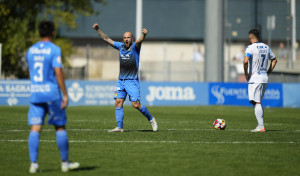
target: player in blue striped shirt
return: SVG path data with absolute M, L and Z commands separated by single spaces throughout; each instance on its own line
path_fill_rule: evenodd
M 147 34 L 147 30 L 143 28 L 141 37 L 135 42 L 134 41 L 133 34 L 130 32 L 125 32 L 123 35 L 123 42 L 116 42 L 111 39 L 100 29 L 98 24 L 96 22 L 93 27 L 104 41 L 119 51 L 120 71 L 114 98 L 115 100 L 116 109 L 115 111 L 117 123 L 117 127 L 113 130 L 109 130 L 109 132 L 123 132 L 123 122 L 124 116 L 123 105 L 127 95 L 128 94 L 133 107 L 137 109 L 147 118 L 150 123 L 152 127 L 153 131 L 157 131 L 158 127 L 155 119 L 149 112 L 145 106 L 140 104 L 140 90 L 138 74 L 139 65 L 139 61 L 141 46 Z

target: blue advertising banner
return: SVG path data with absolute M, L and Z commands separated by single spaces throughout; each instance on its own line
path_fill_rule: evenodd
M 141 103 L 147 105 L 151 105 L 155 106 L 158 105 L 162 106 L 183 105 L 208 105 L 208 83 L 194 83 L 174 82 L 140 82 L 141 90 Z
M 69 101 L 69 105 L 72 106 L 82 106 L 87 105 L 91 106 L 102 105 L 114 105 L 115 103 L 114 99 L 113 98 L 116 87 L 116 82 L 102 81 L 66 81 L 67 91 L 68 89 Z
M 14 80 L 12 81 L 0 81 L 0 105 L 7 105 L 11 106 L 20 105 L 27 105 L 29 104 L 30 90 L 30 81 L 28 80 Z
M 300 94 L 298 93 L 300 89 L 300 83 L 287 83 L 283 84 L 283 89 L 284 93 L 283 97 L 284 103 L 283 101 L 283 106 L 286 107 L 300 108 Z
M 248 84 L 246 83 L 210 83 L 209 86 L 209 104 L 212 105 L 226 105 L 247 106 L 251 106 L 253 105 L 249 103 L 248 94 Z M 267 107 L 267 106 L 274 107 L 282 107 L 283 105 L 283 101 L 282 84 L 278 83 L 269 83 L 266 92 L 265 92 L 262 104 Z
M 115 103 L 113 98 L 116 82 L 103 81 L 66 81 L 66 85 L 69 97 L 69 106 L 74 106 L 95 105 L 114 105 Z M 4 81 L 0 81 L 0 105 L 7 105 L 11 106 L 20 105 L 29 105 L 30 89 L 30 80 L 19 81 L 19 80 L 8 81 Z
M 145 105 L 162 106 L 177 106 L 218 105 L 225 105 L 248 106 L 252 106 L 248 101 L 248 85 L 245 83 L 215 83 L 171 82 L 146 82 L 140 81 L 141 103 Z M 113 98 L 116 87 L 116 81 L 71 81 L 67 80 L 66 84 L 69 96 L 69 106 L 89 106 L 114 105 L 115 103 Z M 263 101 L 263 106 L 278 107 L 300 107 L 300 99 L 298 94 L 293 93 L 298 91 L 300 84 L 292 84 L 270 83 L 265 93 Z M 30 89 L 30 84 L 29 80 L 0 80 L 0 105 L 12 106 L 25 105 L 29 105 Z M 130 105 L 127 97 L 125 104 Z

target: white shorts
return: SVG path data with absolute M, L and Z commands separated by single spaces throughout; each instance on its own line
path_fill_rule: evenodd
M 265 92 L 267 87 L 268 83 L 250 83 L 252 84 L 248 84 L 248 90 L 249 102 L 254 102 L 261 103 Z

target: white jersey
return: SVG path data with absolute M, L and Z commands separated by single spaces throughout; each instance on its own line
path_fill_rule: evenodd
M 265 44 L 260 42 L 255 42 L 247 47 L 245 54 L 245 56 L 249 57 L 249 75 L 251 76 L 249 80 L 249 83 L 268 83 L 267 68 L 268 70 L 268 60 L 272 60 L 275 59 L 275 55 L 272 52 L 268 45 Z

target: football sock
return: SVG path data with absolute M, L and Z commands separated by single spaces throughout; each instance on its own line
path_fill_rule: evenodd
M 28 141 L 29 149 L 30 161 L 33 162 L 37 162 L 38 152 L 39 145 L 39 141 L 40 133 L 34 131 L 30 131 L 29 138 L 29 143 Z
M 153 118 L 147 108 L 143 105 L 140 106 L 142 107 L 138 110 L 150 121 L 153 119 Z
M 264 111 L 262 106 L 260 105 L 262 104 L 256 104 L 254 110 L 255 110 L 255 114 L 258 124 L 258 126 L 263 127 L 264 125 L 263 121 L 264 117 Z
M 67 134 L 65 130 L 61 130 L 63 131 L 56 131 L 56 137 L 57 145 L 59 149 L 61 157 L 61 160 L 64 161 L 68 161 L 68 139 Z
M 119 128 L 123 129 L 123 125 L 124 113 L 123 107 L 116 107 L 115 111 L 117 123 L 117 127 L 119 127 Z

